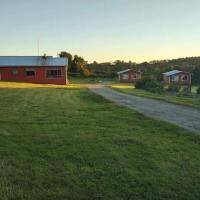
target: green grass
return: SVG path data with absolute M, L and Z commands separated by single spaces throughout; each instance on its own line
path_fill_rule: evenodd
M 163 199 L 178 200 L 185 199 L 196 200 L 200 199 L 200 137 L 173 125 L 153 120 L 130 110 L 116 106 L 100 97 L 96 96 L 84 89 L 28 88 L 30 89 L 0 89 L 0 200 L 48 200 L 107 199 L 125 200 L 132 199 L 159 200 Z
M 200 95 L 198 95 L 192 94 L 192 95 L 187 97 L 183 96 L 179 96 L 166 94 L 161 94 L 153 93 L 143 90 L 133 88 L 121 87 L 117 87 L 111 86 L 112 88 L 124 93 L 129 94 L 130 94 L 143 97 L 151 98 L 155 99 L 162 100 L 173 103 L 198 108 L 200 109 Z M 193 89 L 193 93 L 195 89 L 195 87 L 194 86 Z
M 73 77 L 69 77 L 69 82 L 73 84 L 110 84 L 117 83 L 117 78 L 98 78 L 100 77 L 94 78 L 87 78 Z

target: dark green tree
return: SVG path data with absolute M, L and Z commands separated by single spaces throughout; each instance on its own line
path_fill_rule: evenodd
M 193 84 L 195 84 L 200 85 L 200 66 L 196 66 L 192 74 L 192 80 Z
M 69 53 L 65 51 L 61 51 L 59 54 L 60 57 L 68 58 L 68 62 L 69 70 L 69 72 L 72 65 L 73 56 Z
M 72 61 L 72 63 L 71 72 L 75 74 L 79 74 L 85 77 L 87 77 L 91 75 L 91 71 L 87 68 L 87 61 L 84 60 L 84 58 L 77 55 L 75 55 Z

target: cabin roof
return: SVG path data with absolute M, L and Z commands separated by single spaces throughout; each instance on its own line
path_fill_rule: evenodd
M 68 59 L 66 58 L 55 57 L 49 56 L 45 57 L 41 56 L 0 56 L 0 67 L 35 67 L 44 66 L 48 67 L 59 66 L 67 66 L 68 64 Z
M 134 71 L 138 73 L 141 73 L 138 71 L 136 71 L 132 69 L 128 69 L 124 70 L 117 72 L 118 75 L 129 72 L 130 71 Z
M 127 69 L 125 70 L 123 70 L 116 73 L 120 74 L 125 73 L 131 71 L 131 69 Z
M 167 72 L 163 73 L 164 76 L 170 76 L 178 74 L 184 71 L 175 70 L 174 70 Z

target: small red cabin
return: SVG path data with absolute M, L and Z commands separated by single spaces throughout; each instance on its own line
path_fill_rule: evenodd
M 187 85 L 191 85 L 192 77 L 191 78 L 191 73 L 177 70 L 174 70 L 164 73 L 163 74 L 164 83 L 169 84 L 174 84 Z
M 0 81 L 4 81 L 25 82 L 31 83 L 46 84 L 53 84 L 64 85 L 68 83 L 67 74 L 67 70 L 68 62 L 67 58 L 58 58 L 50 56 L 0 56 Z
M 118 72 L 119 80 L 121 83 L 135 83 L 139 80 L 141 79 L 141 72 L 133 70 L 134 69 L 128 69 Z

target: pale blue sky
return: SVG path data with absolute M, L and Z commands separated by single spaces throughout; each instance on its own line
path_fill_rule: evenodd
M 105 61 L 113 61 L 117 59 L 126 60 L 130 60 L 138 62 L 159 59 L 164 59 L 189 56 L 200 56 L 200 0 L 97 0 L 60 0 L 56 1 L 52 0 L 0 0 L 0 55 L 37 55 L 37 40 L 40 39 L 40 54 L 45 52 L 49 55 L 55 55 L 62 50 L 66 50 L 74 54 L 79 54 L 89 61 L 95 60 L 100 62 Z

